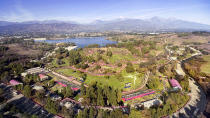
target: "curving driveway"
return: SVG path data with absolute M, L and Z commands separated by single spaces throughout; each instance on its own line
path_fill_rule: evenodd
M 200 114 L 205 110 L 206 102 L 207 104 L 206 96 L 203 90 L 197 82 L 192 78 L 190 78 L 189 81 L 189 85 L 191 89 L 191 93 L 189 93 L 190 99 L 186 105 L 178 111 L 174 113 L 171 117 L 174 118 L 178 117 L 179 118 L 195 118 L 200 117 Z M 177 66 L 177 70 L 180 74 L 184 75 L 186 74 L 184 70 L 181 65 L 183 62 L 187 60 L 192 58 L 193 57 L 201 54 L 200 51 L 199 51 L 193 48 L 195 50 L 196 50 L 196 53 L 194 54 L 189 58 L 182 60 L 180 64 L 179 62 Z

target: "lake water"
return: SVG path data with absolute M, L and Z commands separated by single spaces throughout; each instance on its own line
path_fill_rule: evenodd
M 73 38 L 67 39 L 51 40 L 41 40 L 36 42 L 40 42 L 53 43 L 75 43 L 78 47 L 82 48 L 89 45 L 94 44 L 99 44 L 101 46 L 106 46 L 108 44 L 115 44 L 118 42 L 114 41 L 106 40 L 105 37 L 90 37 L 86 38 Z

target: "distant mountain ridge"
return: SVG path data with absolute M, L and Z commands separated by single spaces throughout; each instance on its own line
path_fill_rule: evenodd
M 210 25 L 203 24 L 192 22 L 182 20 L 172 19 L 165 19 L 157 17 L 154 17 L 150 19 L 117 19 L 108 21 L 98 20 L 88 24 L 80 24 L 76 22 L 72 21 L 59 21 L 55 20 L 39 21 L 16 22 L 14 22 L 0 21 L 0 33 L 20 33 L 33 32 L 54 33 L 63 33 L 82 32 L 95 32 L 112 31 L 116 31 L 133 32 L 131 31 L 140 32 L 148 32 L 169 31 L 195 31 L 199 30 L 210 31 Z

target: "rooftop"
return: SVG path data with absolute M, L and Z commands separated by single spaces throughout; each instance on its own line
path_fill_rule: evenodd
M 16 85 L 23 84 L 15 80 L 10 80 L 10 84 L 12 85 Z
M 170 79 L 169 81 L 172 87 L 177 87 L 181 88 L 181 87 L 179 83 L 176 79 Z
M 39 74 L 39 76 L 42 80 L 42 78 L 46 78 L 47 76 L 44 74 Z

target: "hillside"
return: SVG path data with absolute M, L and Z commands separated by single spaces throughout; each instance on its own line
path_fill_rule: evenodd
M 81 24 L 74 22 L 68 22 L 51 20 L 49 21 L 37 21 L 17 22 L 12 22 L 0 21 L 0 33 L 20 33 L 33 32 L 54 33 L 64 33 L 85 32 L 96 32 L 113 31 L 132 32 L 130 31 L 139 32 L 179 32 L 183 31 L 188 32 L 200 30 L 210 31 L 210 25 L 208 25 L 192 22 L 174 19 L 165 19 L 157 17 L 154 17 L 150 19 L 117 19 L 109 21 L 104 21 L 100 20 L 87 24 Z

